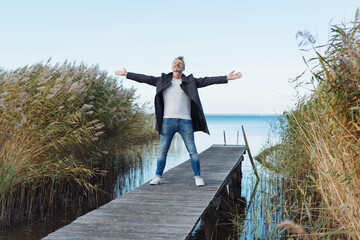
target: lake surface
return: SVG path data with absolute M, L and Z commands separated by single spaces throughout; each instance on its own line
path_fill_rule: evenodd
M 214 144 L 224 144 L 224 130 L 227 145 L 236 144 L 245 145 L 241 128 L 242 125 L 245 130 L 252 155 L 256 156 L 260 151 L 268 139 L 271 129 L 271 125 L 274 125 L 279 119 L 275 116 L 254 116 L 232 115 L 206 115 L 210 135 L 202 132 L 195 132 L 195 141 L 197 149 L 199 153 L 205 150 Z M 145 148 L 142 154 L 142 161 L 134 164 L 125 175 L 119 176 L 115 192 L 113 197 L 118 197 L 140 185 L 150 180 L 154 177 L 156 169 L 156 161 L 158 145 L 155 143 Z M 187 151 L 180 135 L 177 132 L 174 137 L 168 153 L 165 171 L 166 171 L 180 164 L 189 159 Z M 247 159 L 243 162 L 245 172 L 248 168 L 252 169 L 251 164 L 249 167 Z M 271 140 L 276 141 L 276 137 L 272 136 Z

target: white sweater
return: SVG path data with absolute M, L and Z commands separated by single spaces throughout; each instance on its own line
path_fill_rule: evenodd
M 171 81 L 171 86 L 170 86 L 163 91 L 164 107 L 164 117 L 162 118 L 168 118 L 191 119 L 191 102 L 189 98 L 181 88 L 180 85 L 182 83 L 182 79 L 174 79 L 174 77 Z

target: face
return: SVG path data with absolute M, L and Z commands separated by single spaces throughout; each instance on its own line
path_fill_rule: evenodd
M 185 69 L 183 61 L 179 59 L 175 59 L 172 66 L 172 70 L 176 72 L 183 72 Z

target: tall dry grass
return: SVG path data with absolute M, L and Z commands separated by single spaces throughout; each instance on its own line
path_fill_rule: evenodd
M 30 220 L 35 216 L 43 219 L 52 214 L 58 209 L 77 209 L 83 205 L 88 206 L 95 206 L 104 187 L 99 184 L 99 176 L 106 175 L 106 171 L 117 167 L 122 161 L 121 154 L 126 150 L 138 144 L 148 142 L 154 136 L 152 117 L 145 113 L 145 107 L 141 107 L 134 103 L 136 98 L 134 89 L 126 89 L 117 83 L 117 80 L 95 66 L 89 67 L 83 64 L 77 65 L 69 63 L 51 65 L 50 60 L 44 64 L 39 63 L 14 70 L 0 70 L 0 221 L 1 225 L 17 224 L 26 219 Z
M 303 32 L 298 35 L 302 37 L 302 43 L 308 43 L 315 57 L 306 62 L 312 75 L 311 83 L 314 87 L 311 94 L 299 100 L 296 106 L 293 110 L 284 113 L 280 124 L 282 143 L 272 150 L 273 158 L 268 154 L 262 155 L 263 161 L 272 159 L 271 165 L 275 166 L 284 176 L 287 180 L 285 184 L 286 209 L 294 221 L 305 227 L 311 238 L 337 239 L 360 239 L 360 31 L 359 10 L 356 10 L 355 21 L 345 24 L 331 26 L 331 38 L 324 48 L 316 47 L 314 39 L 309 33 Z

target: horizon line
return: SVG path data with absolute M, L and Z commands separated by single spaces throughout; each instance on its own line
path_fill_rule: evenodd
M 283 114 L 275 114 L 259 113 L 205 113 L 205 117 L 206 115 L 211 116 L 220 116 L 218 115 L 223 116 L 280 116 Z

